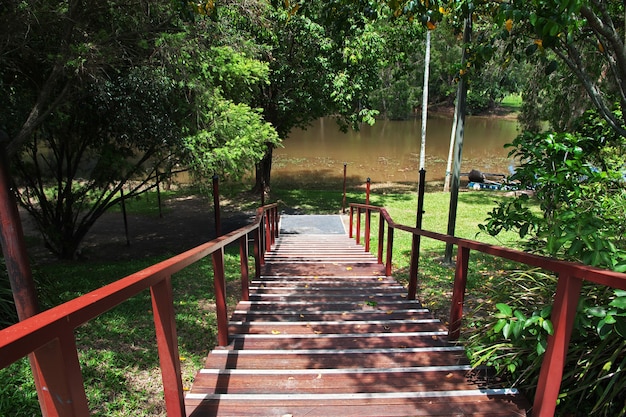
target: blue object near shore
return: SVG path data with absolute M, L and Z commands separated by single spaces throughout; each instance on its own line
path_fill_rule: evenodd
M 469 182 L 467 187 L 468 189 L 477 190 L 500 190 L 504 189 L 502 184 L 486 183 L 473 182 Z

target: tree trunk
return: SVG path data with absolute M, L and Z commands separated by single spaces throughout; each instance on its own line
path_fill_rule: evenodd
M 268 145 L 266 153 L 262 160 L 256 165 L 256 180 L 255 185 L 252 191 L 255 193 L 260 193 L 263 191 L 268 191 L 270 187 L 271 171 L 272 165 L 273 149 L 273 145 Z

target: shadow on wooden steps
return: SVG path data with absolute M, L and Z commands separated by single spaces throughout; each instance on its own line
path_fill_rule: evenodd
M 251 301 L 239 303 L 232 315 L 229 331 L 231 336 L 229 347 L 214 349 L 208 356 L 204 368 L 198 372 L 191 390 L 186 397 L 187 415 L 192 417 L 223 416 L 525 416 L 528 404 L 516 391 L 498 386 L 482 372 L 472 371 L 461 347 L 448 342 L 445 327 L 417 302 L 406 299 L 406 291 L 392 278 L 383 276 L 382 266 L 344 235 L 291 235 L 277 239 L 274 253 L 268 257 L 260 280 L 251 283 Z M 345 254 L 340 261 L 336 255 Z

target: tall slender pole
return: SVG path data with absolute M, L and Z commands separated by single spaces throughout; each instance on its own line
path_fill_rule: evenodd
M 123 185 L 120 189 L 120 194 L 121 198 L 120 202 L 121 204 L 121 208 L 123 216 L 124 228 L 125 232 L 126 244 L 128 246 L 130 246 L 130 242 L 128 224 L 127 214 L 125 202 L 125 198 L 123 189 Z
M 446 168 L 444 184 L 444 192 L 450 192 L 450 182 L 452 163 L 454 152 L 454 148 L 456 133 L 457 124 L 458 116 L 458 100 L 455 100 L 455 107 L 451 132 L 449 150 L 447 163 Z
M 216 237 L 222 236 L 221 229 L 220 207 L 219 184 L 219 177 L 217 174 L 212 177 L 213 183 L 213 189 L 214 211 L 214 215 L 215 229 Z
M 419 260 L 421 239 L 421 235 L 413 235 L 409 274 L 408 299 L 415 300 L 416 296 L 418 281 L 418 276 Z M 418 200 L 416 224 L 416 229 L 422 229 L 422 225 L 424 210 L 425 179 L 426 171 L 422 168 L 420 171 L 420 177 L 418 191 Z
M 344 163 L 343 168 L 343 190 L 342 209 L 342 213 L 345 214 L 346 210 L 345 211 L 346 203 L 346 191 L 347 171 L 347 163 Z
M 458 93 L 457 97 L 458 103 L 458 109 L 454 163 L 454 167 L 452 175 L 451 193 L 447 234 L 454 236 L 457 212 L 460 172 L 460 168 L 462 157 L 462 149 L 463 145 L 466 103 L 467 89 L 467 76 L 461 74 L 458 89 Z M 472 24 L 472 18 L 471 13 L 465 20 L 464 37 L 464 46 L 462 60 L 462 68 L 466 68 L 467 56 L 467 49 L 471 40 Z M 452 260 L 453 244 L 447 243 L 445 248 L 444 263 L 451 264 Z
M 155 173 L 156 186 L 157 194 L 157 200 L 158 204 L 159 216 L 161 218 L 163 217 L 162 210 L 161 194 L 160 187 L 160 174 L 158 168 Z
M 430 30 L 427 30 L 426 35 L 426 46 L 424 70 L 423 89 L 422 114 L 421 127 L 421 136 L 420 159 L 420 170 L 425 169 L 425 155 L 426 133 L 427 118 L 428 98 L 429 88 L 428 90 L 429 76 L 430 52 L 431 34 Z

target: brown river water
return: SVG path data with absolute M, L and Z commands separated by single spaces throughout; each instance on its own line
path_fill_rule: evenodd
M 327 118 L 319 120 L 306 130 L 294 130 L 283 143 L 284 147 L 274 150 L 272 180 L 304 182 L 326 181 L 343 178 L 344 163 L 349 181 L 363 182 L 369 177 L 373 183 L 392 182 L 416 182 L 418 178 L 421 136 L 421 120 L 393 121 L 380 120 L 373 126 L 365 126 L 359 131 L 341 132 L 333 120 Z M 509 150 L 503 147 L 519 134 L 517 121 L 499 117 L 468 117 L 466 121 L 461 172 L 469 172 L 472 168 L 487 173 L 497 173 L 508 174 L 514 163 L 507 155 Z M 427 124 L 425 168 L 427 181 L 440 181 L 444 179 L 449 151 L 452 117 L 436 116 L 428 118 Z

